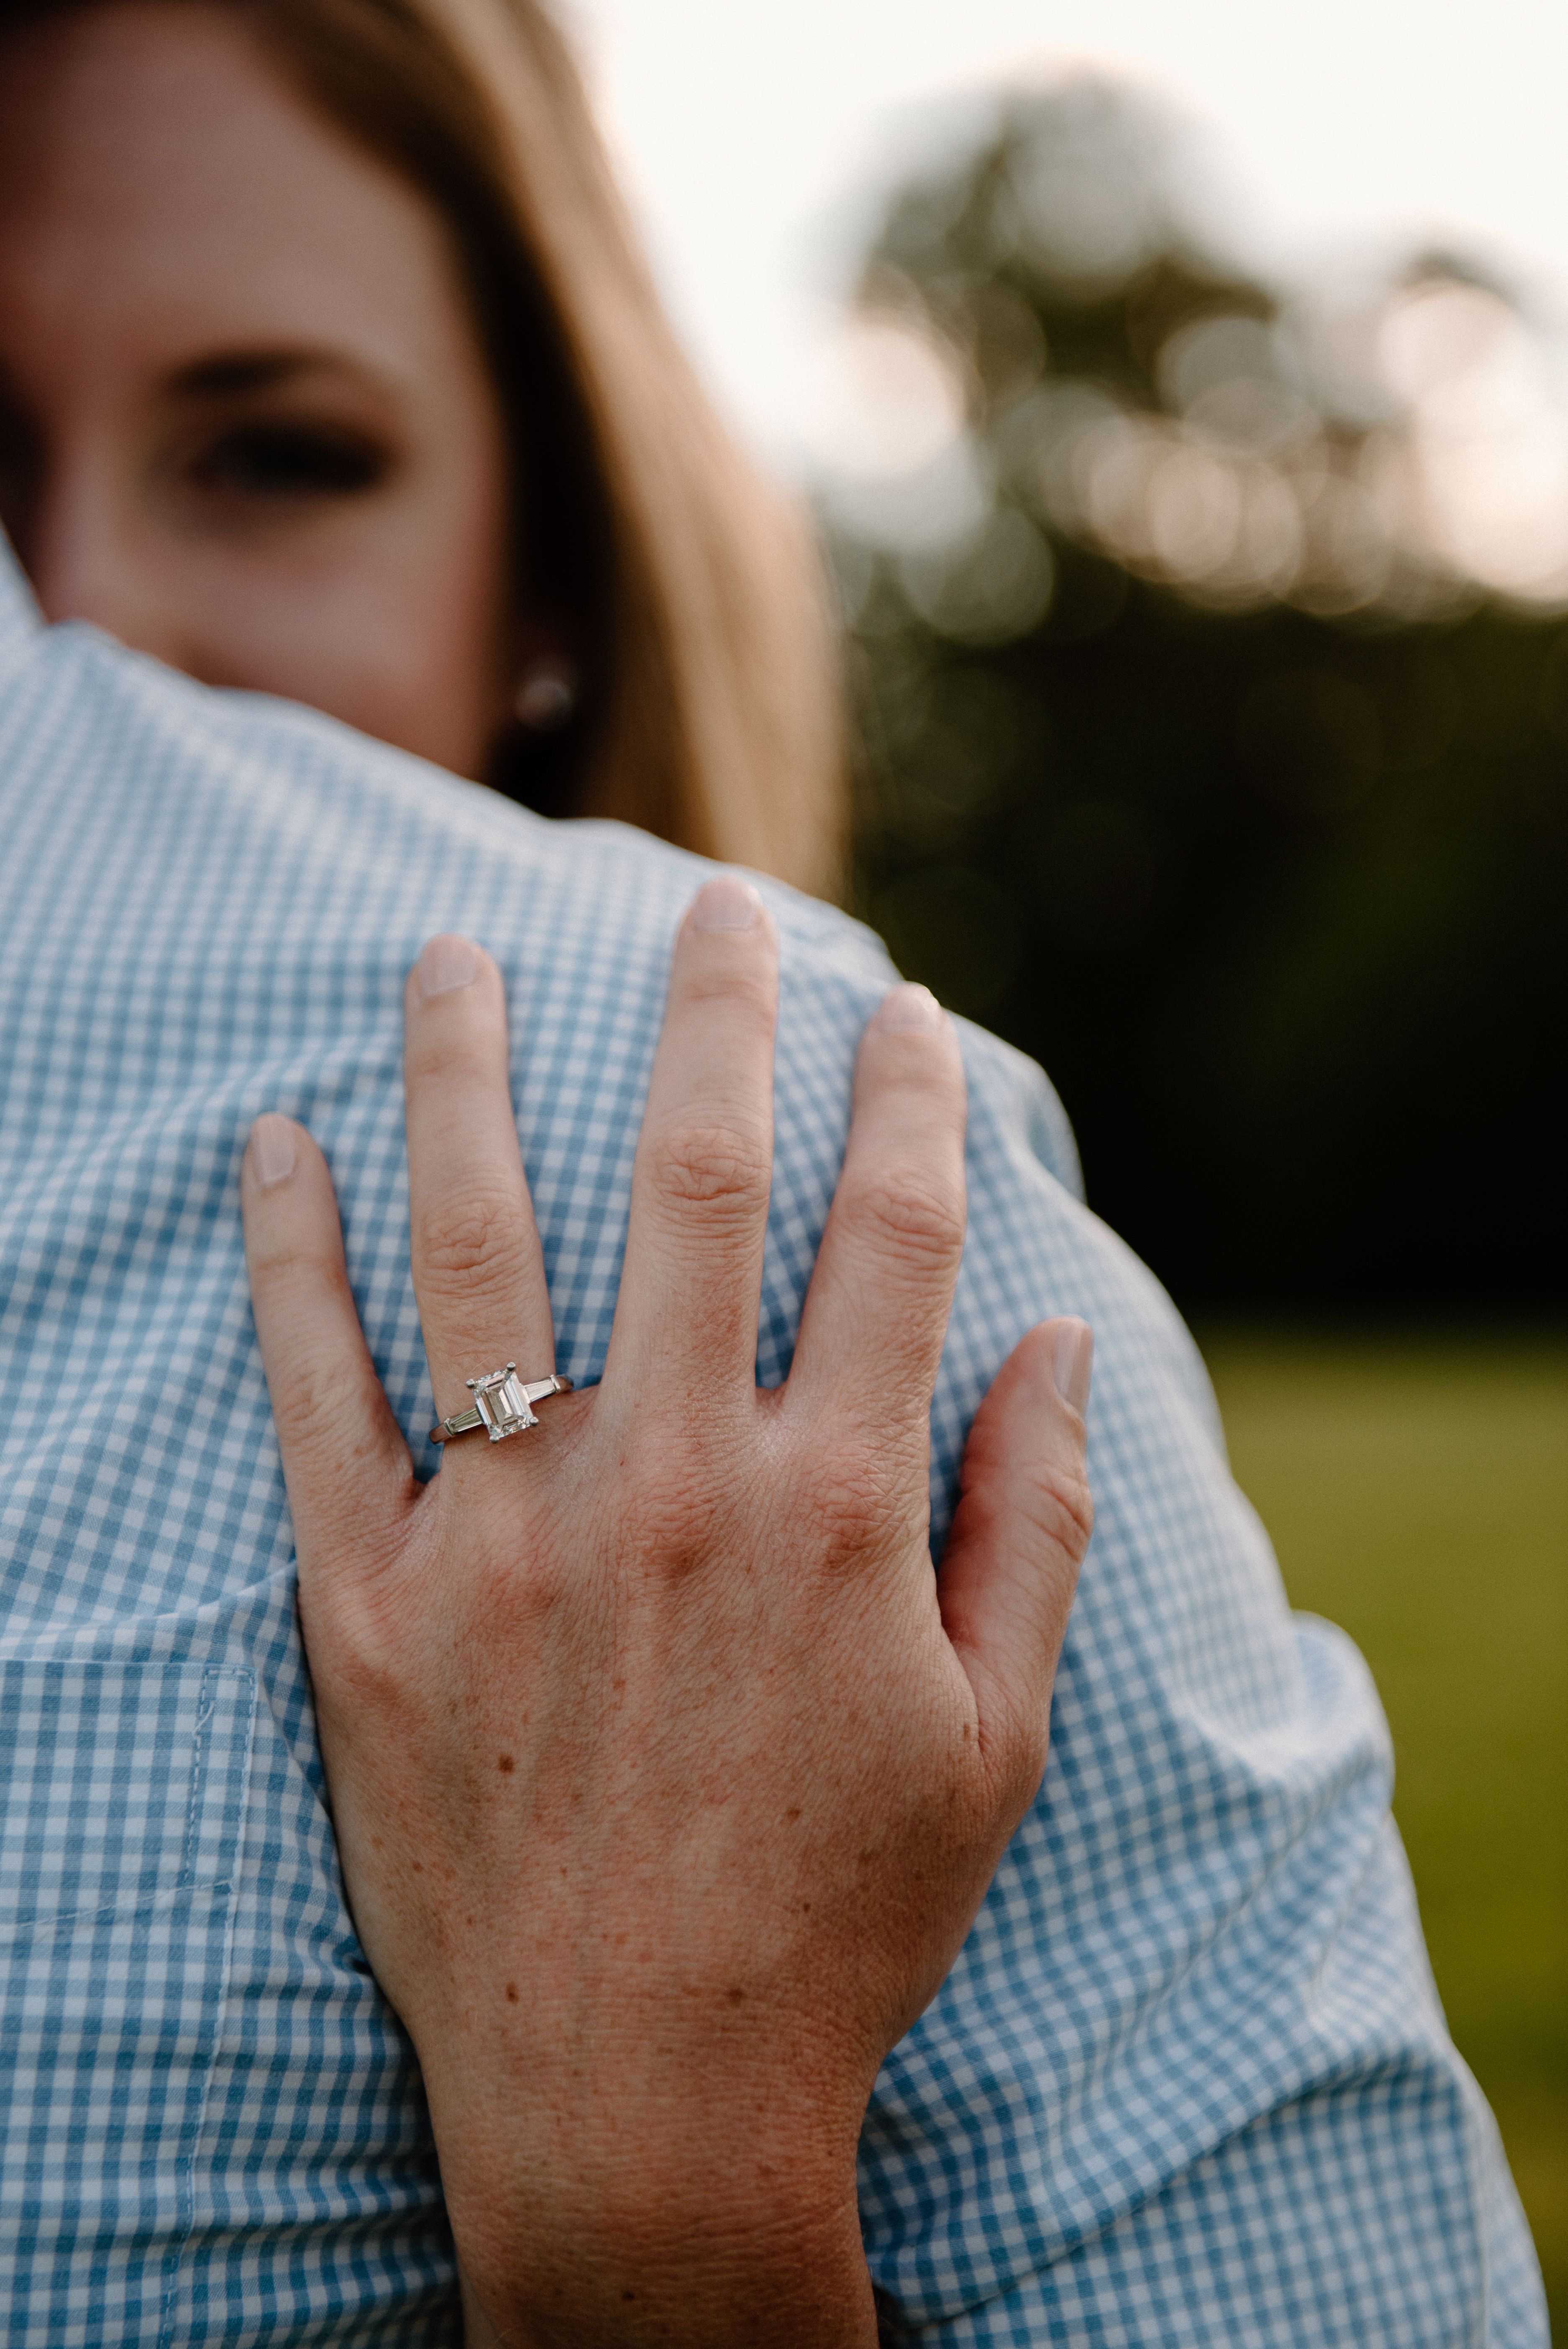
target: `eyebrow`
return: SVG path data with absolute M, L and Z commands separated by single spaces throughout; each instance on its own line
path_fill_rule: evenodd
M 302 374 L 335 370 L 342 363 L 328 355 L 315 350 L 273 349 L 217 353 L 178 368 L 167 379 L 166 388 L 178 398 L 231 397 L 268 389 Z

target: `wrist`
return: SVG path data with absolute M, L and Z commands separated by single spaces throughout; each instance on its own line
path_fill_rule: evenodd
M 504 2342 L 510 2349 L 636 2349 L 676 2341 L 691 2349 L 874 2349 L 877 2334 L 873 2300 L 861 2241 L 851 2161 L 846 2178 L 805 2189 L 799 2176 L 763 2159 L 739 2191 L 733 2173 L 717 2191 L 712 2164 L 694 2166 L 651 2148 L 635 2183 L 591 2179 L 590 2192 L 459 2205 L 452 2210 L 469 2349 Z
M 589 2064 L 539 2064 L 525 2094 L 492 2075 L 487 2084 L 428 2064 L 426 2076 L 472 2343 L 492 2334 L 513 2349 L 629 2349 L 675 2340 L 692 2349 L 872 2349 L 877 2327 L 859 2229 L 854 2162 L 867 2090 L 844 2094 L 835 2066 L 810 2086 L 801 2075 L 734 2077 L 720 2045 L 669 2069 L 625 2048 L 620 2062 L 602 2042 Z
M 633 2349 L 676 2341 L 691 2349 L 872 2349 L 877 2331 L 855 2200 L 858 2141 L 880 2054 L 838 2010 L 734 1985 L 732 1972 L 668 1989 L 669 1966 L 645 1965 L 642 1980 L 586 1963 L 526 1977 L 509 1951 L 499 1964 L 474 1966 L 407 2014 L 423 2069 L 448 2209 L 477 2341 L 487 2325 L 513 2349 Z

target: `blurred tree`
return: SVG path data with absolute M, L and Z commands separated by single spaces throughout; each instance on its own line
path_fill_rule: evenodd
M 1424 256 L 1395 278 L 1289 298 L 1209 255 L 1181 222 L 1180 137 L 1147 103 L 1091 78 L 1006 97 L 985 137 L 889 202 L 838 358 L 849 420 L 822 502 L 845 604 L 860 735 L 859 902 L 903 968 L 1045 1062 L 1076 1123 L 1092 1200 L 1190 1308 L 1536 1313 L 1562 1303 L 1563 1259 L 1547 1060 L 1563 992 L 1561 877 L 1568 814 L 1568 436 L 1542 347 L 1510 293 L 1449 256 Z

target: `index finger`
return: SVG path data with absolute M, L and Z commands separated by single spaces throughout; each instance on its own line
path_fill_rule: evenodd
M 414 1489 L 408 1453 L 366 1344 L 350 1286 L 334 1184 L 320 1149 L 304 1128 L 272 1112 L 257 1120 L 242 1166 L 241 1196 L 253 1316 L 272 1404 L 302 1572 L 385 1535 L 412 1501 Z

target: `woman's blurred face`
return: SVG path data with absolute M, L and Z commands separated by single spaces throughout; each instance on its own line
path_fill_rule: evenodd
M 116 0 L 8 39 L 0 64 L 0 513 L 48 618 L 82 617 L 207 683 L 277 692 L 472 776 L 507 716 L 518 667 L 505 429 L 442 226 L 420 198 L 296 97 L 243 31 L 216 10 L 156 0 Z

